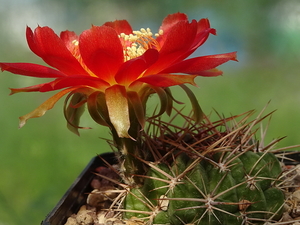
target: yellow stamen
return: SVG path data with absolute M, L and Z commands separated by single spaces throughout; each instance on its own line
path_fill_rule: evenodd
M 146 50 L 151 49 L 155 49 L 159 50 L 160 48 L 159 44 L 154 37 L 153 38 L 153 34 L 149 28 L 146 29 L 142 28 L 138 31 L 133 31 L 132 34 L 126 35 L 128 34 L 121 33 L 119 36 L 123 45 L 124 59 L 125 61 L 141 56 Z M 163 30 L 159 30 L 159 32 L 155 34 L 154 35 L 156 37 L 163 35 Z
M 73 40 L 72 43 L 74 46 L 78 46 L 79 44 L 78 40 Z

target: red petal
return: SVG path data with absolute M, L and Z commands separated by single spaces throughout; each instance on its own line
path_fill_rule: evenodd
M 126 62 L 123 64 L 118 72 L 115 77 L 117 83 L 122 85 L 127 86 L 138 78 L 147 67 L 145 61 L 139 58 L 135 58 Z
M 75 74 L 88 74 L 82 67 L 75 57 L 71 53 L 66 46 L 64 42 L 54 32 L 51 28 L 47 27 L 37 27 L 33 33 L 31 29 L 27 27 L 26 35 L 28 44 L 30 48 L 34 53 L 42 58 L 46 63 L 55 68 L 68 75 Z
M 38 92 L 40 89 L 44 84 L 40 84 L 32 86 L 21 88 L 10 88 L 11 92 L 10 95 L 22 92 Z
M 166 32 L 173 26 L 180 21 L 188 21 L 188 18 L 186 14 L 178 12 L 179 13 L 170 14 L 166 17 L 164 19 L 160 28 L 161 29 L 165 32 L 166 30 Z
M 154 75 L 149 75 L 141 78 L 136 81 L 138 81 L 150 84 L 151 85 L 158 87 L 166 87 L 188 83 L 194 85 L 196 85 L 194 81 L 194 78 L 198 75 L 181 75 L 163 74 L 156 74 Z
M 105 26 L 108 26 L 112 28 L 119 34 L 121 33 L 130 34 L 132 33 L 132 28 L 130 24 L 129 25 L 128 21 L 124 20 L 115 20 L 117 21 L 109 22 L 104 23 Z
M 195 20 L 194 20 L 190 23 L 187 21 L 181 21 L 176 24 L 172 28 L 168 33 L 167 38 L 165 43 L 162 47 L 160 51 L 160 54 L 164 55 L 172 53 L 173 53 L 175 50 L 178 55 L 178 52 L 186 51 L 191 45 L 191 41 L 193 41 L 195 37 L 197 30 L 197 24 Z
M 179 57 L 177 61 L 179 61 L 183 60 L 189 56 L 203 44 L 205 43 L 209 36 L 209 34 L 216 34 L 216 30 L 212 28 L 210 28 L 210 24 L 208 19 L 201 19 L 197 24 L 197 33 L 189 49 L 183 54 Z
M 33 111 L 23 116 L 19 117 L 20 122 L 19 123 L 19 128 L 23 127 L 28 119 L 33 118 L 39 117 L 43 116 L 46 112 L 47 111 L 53 108 L 57 101 L 66 94 L 74 90 L 74 88 L 69 88 L 71 89 L 66 89 L 61 91 L 57 93 L 53 96 L 51 97 L 43 103 L 37 108 Z
M 119 68 L 122 64 L 124 60 L 123 52 L 123 48 L 120 41 L 118 36 L 115 30 L 110 27 L 106 26 L 94 26 L 90 29 L 85 31 L 80 35 L 79 40 L 79 46 L 82 58 L 84 62 L 93 73 L 102 79 L 110 83 L 115 83 L 114 77 Z
M 188 23 L 188 21 L 181 21 L 174 25 L 168 34 L 166 41 L 159 52 L 160 56 L 157 62 L 148 70 L 147 70 L 146 74 L 154 74 L 158 73 L 171 65 L 177 61 L 184 54 L 190 49 L 191 45 L 194 41 L 197 30 L 197 25 L 196 21 L 191 22 L 193 23 Z
M 61 31 L 60 37 L 64 43 L 65 45 L 71 53 L 75 51 L 74 50 L 76 46 L 74 45 L 74 41 L 78 41 L 78 36 L 75 32 L 69 31 L 63 31 L 62 33 Z
M 168 15 L 163 21 L 161 27 L 160 25 L 160 30 L 163 30 L 163 35 L 159 36 L 157 39 L 157 40 L 160 44 L 162 46 L 166 39 L 167 35 L 174 25 L 175 25 L 180 21 L 188 21 L 188 18 L 186 14 L 180 13 L 179 12 L 177 13 Z
M 137 58 L 129 60 L 123 64 L 118 72 L 115 77 L 116 81 L 120 84 L 127 86 L 134 82 L 137 78 L 141 76 L 144 71 L 158 59 L 158 51 L 154 49 L 149 49 L 141 56 Z
M 223 74 L 223 71 L 219 70 L 215 68 L 215 69 L 208 70 L 199 72 L 197 75 L 198 76 L 208 77 L 212 77 L 219 76 Z
M 22 75 L 34 77 L 45 78 L 52 78 L 65 77 L 66 75 L 58 71 L 51 68 L 36 64 L 26 63 L 0 63 L 0 67 L 2 71 L 8 71 L 12 73 Z
M 170 67 L 162 71 L 164 73 L 180 73 L 195 74 L 199 75 L 201 72 L 212 69 L 230 60 L 237 60 L 236 57 L 236 52 L 232 52 L 232 53 L 221 54 L 205 56 L 193 58 L 185 60 L 173 65 Z
M 155 49 L 148 49 L 141 57 L 146 63 L 148 67 L 155 63 L 158 60 L 159 56 L 159 52 Z
M 40 88 L 41 93 L 42 92 L 46 92 L 61 89 L 68 87 L 89 87 L 96 88 L 96 89 L 104 91 L 109 85 L 108 83 L 98 78 L 93 78 L 89 77 L 89 78 L 82 76 L 75 77 L 71 76 L 73 77 L 69 77 L 58 79 L 57 79 L 54 81 L 47 83 Z
M 210 33 L 216 35 L 216 30 L 212 28 L 210 28 L 210 24 L 208 19 L 201 19 L 198 23 L 197 34 L 195 38 L 191 48 L 190 51 L 187 52 L 184 58 L 185 58 L 191 54 L 204 43 L 207 39 Z
M 198 28 L 197 33 L 205 32 L 206 30 L 210 30 L 210 33 L 214 35 L 216 35 L 216 30 L 211 28 L 210 27 L 210 23 L 208 19 L 202 19 L 198 21 Z

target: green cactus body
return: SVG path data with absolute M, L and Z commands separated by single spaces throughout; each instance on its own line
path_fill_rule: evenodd
M 281 208 L 284 202 L 284 196 L 281 190 L 276 187 L 277 180 L 281 173 L 280 163 L 274 154 L 270 153 L 257 153 L 250 151 L 232 153 L 228 151 L 223 153 L 219 152 L 199 159 L 189 159 L 185 153 L 179 154 L 171 165 L 163 163 L 151 167 L 149 170 L 143 186 L 139 188 L 132 189 L 125 199 L 124 206 L 125 210 L 124 217 L 128 219 L 135 217 L 148 221 L 153 224 L 165 224 L 180 225 L 184 224 L 215 225 L 264 224 L 264 221 L 281 218 L 282 212 Z

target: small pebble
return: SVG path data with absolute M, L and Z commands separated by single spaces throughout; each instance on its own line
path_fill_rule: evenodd
M 64 224 L 67 225 L 78 225 L 76 218 L 72 217 L 69 217 L 66 223 Z
M 95 214 L 95 210 L 88 210 L 84 204 L 80 209 L 78 213 L 77 212 L 76 220 L 78 225 L 93 225 L 94 223 L 93 213 L 94 214 Z

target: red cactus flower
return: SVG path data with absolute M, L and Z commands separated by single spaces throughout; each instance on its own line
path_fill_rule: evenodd
M 182 85 L 186 83 L 195 85 L 194 80 L 195 76 L 217 76 L 223 74 L 216 67 L 230 60 L 236 60 L 236 52 L 198 57 L 187 59 L 194 51 L 204 43 L 210 34 L 215 34 L 216 30 L 211 28 L 208 19 L 194 20 L 190 22 L 185 14 L 178 13 L 167 16 L 164 20 L 157 34 L 152 34 L 150 28 L 133 31 L 129 23 L 125 20 L 119 20 L 112 22 L 108 22 L 101 26 L 93 26 L 89 29 L 84 31 L 78 36 L 74 32 L 68 31 L 61 32 L 60 36 L 56 35 L 50 27 L 38 27 L 33 31 L 27 26 L 26 35 L 29 48 L 46 62 L 51 67 L 28 63 L 0 63 L 1 71 L 8 71 L 15 74 L 43 78 L 53 78 L 53 81 L 23 88 L 11 89 L 11 94 L 22 92 L 44 92 L 61 90 L 29 114 L 20 117 L 20 127 L 24 125 L 29 118 L 40 117 L 48 110 L 52 108 L 61 97 L 68 94 L 65 107 L 65 115 L 70 128 L 77 132 L 80 117 L 85 103 L 93 119 L 98 123 L 115 129 L 119 137 L 129 137 L 128 131 L 133 117 L 137 119 L 138 123 L 143 126 L 145 118 L 145 104 L 150 94 L 157 93 L 161 102 L 160 114 L 166 111 L 170 112 L 173 100 L 168 87 L 176 85 L 181 85 L 191 98 L 196 109 L 197 105 L 188 89 Z

